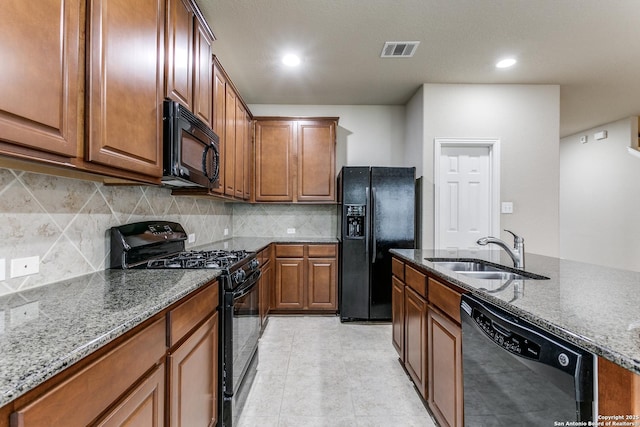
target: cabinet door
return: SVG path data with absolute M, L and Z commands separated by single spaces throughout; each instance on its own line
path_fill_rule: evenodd
M 121 426 L 140 427 L 160 427 L 165 425 L 164 420 L 164 413 L 165 365 L 161 364 L 152 374 L 130 393 L 113 409 L 108 412 L 96 425 L 98 427 L 117 427 Z
M 182 427 L 215 425 L 217 419 L 218 363 L 218 316 L 216 312 L 180 346 L 168 356 L 169 373 L 168 377 L 169 385 L 169 425 Z
M 244 183 L 244 191 L 243 200 L 250 200 L 251 196 L 252 186 L 252 182 L 251 180 L 252 176 L 253 154 L 253 146 L 252 129 L 251 120 L 248 112 L 245 110 L 245 140 Z
M 428 403 L 441 426 L 463 426 L 463 390 L 462 367 L 462 351 L 461 347 L 462 335 L 461 327 L 439 311 L 430 306 L 427 313 L 428 333 L 428 350 L 429 396 Z
M 277 121 L 256 121 L 255 126 L 255 201 L 293 201 L 293 174 L 292 167 L 294 159 L 294 151 L 295 123 L 290 121 Z
M 259 307 L 261 323 L 262 328 L 266 323 L 266 318 L 268 314 L 270 304 L 272 288 L 273 284 L 272 275 L 272 269 L 270 261 L 266 261 L 261 268 L 262 275 L 260 281 L 260 300 Z
M 216 62 L 214 62 L 213 71 L 213 131 L 219 136 L 219 152 L 221 161 L 219 165 L 219 187 L 213 189 L 213 192 L 224 194 L 225 188 L 225 171 L 226 149 L 226 136 L 225 132 L 226 126 L 226 79 Z
M 141 0 L 134 3 L 126 0 L 90 0 L 88 18 L 89 28 L 88 105 L 88 132 L 89 138 L 86 156 L 88 161 L 113 167 L 128 170 L 159 178 L 162 173 L 162 110 L 164 71 L 164 0 Z
M 405 360 L 404 347 L 404 314 L 405 292 L 405 284 L 392 275 L 392 342 L 403 362 Z
M 605 415 L 612 415 L 629 414 L 640 415 L 640 375 L 630 371 L 616 364 L 599 356 L 597 361 L 598 391 L 598 414 Z
M 297 136 L 297 201 L 335 201 L 335 184 L 336 180 L 335 167 L 335 121 L 299 121 Z
M 235 179 L 236 131 L 236 106 L 237 98 L 235 93 L 228 84 L 227 86 L 226 91 L 225 116 L 225 139 L 224 143 L 225 147 L 224 151 L 225 155 L 224 161 L 225 179 L 225 189 L 224 194 L 230 196 L 235 196 Z
M 212 40 L 204 26 L 205 25 L 196 18 L 194 33 L 194 82 L 193 111 L 195 115 L 211 128 L 213 126 L 212 119 L 212 73 L 211 60 Z
M 275 259 L 275 280 L 276 300 L 275 309 L 287 309 L 300 310 L 304 308 L 304 260 L 301 258 L 298 259 L 289 258 L 285 259 Z
M 428 395 L 427 384 L 427 304 L 424 299 L 409 287 L 405 287 L 405 366 L 419 391 L 426 401 Z
M 337 309 L 336 296 L 336 267 L 337 263 L 335 258 L 309 258 L 307 262 L 307 308 L 311 310 L 325 310 L 334 311 Z
M 244 188 L 245 184 L 244 180 L 245 176 L 244 170 L 245 166 L 246 134 L 245 118 L 246 112 L 241 102 L 236 97 L 236 105 L 235 128 L 236 132 L 235 145 L 235 176 L 234 181 L 235 193 L 235 197 L 242 199 L 244 196 Z
M 79 55 L 80 0 L 39 0 L 35 11 L 33 3 L 20 0 L 3 0 L 0 9 L 0 51 L 4 56 L 0 80 L 0 140 L 20 145 L 71 157 L 75 157 L 78 148 L 80 133 L 78 115 L 78 102 L 81 80 L 79 72 L 82 68 Z
M 180 103 L 193 112 L 193 73 L 194 13 L 190 0 L 167 0 L 167 44 L 166 48 L 167 78 L 166 96 L 171 99 Z

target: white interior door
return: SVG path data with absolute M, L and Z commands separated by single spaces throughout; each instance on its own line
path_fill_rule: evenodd
M 438 221 L 436 232 L 436 241 L 440 249 L 451 249 L 478 248 L 476 243 L 477 239 L 491 234 L 493 217 L 492 188 L 491 145 L 444 145 L 440 148 L 439 167 L 438 186 L 436 205 Z

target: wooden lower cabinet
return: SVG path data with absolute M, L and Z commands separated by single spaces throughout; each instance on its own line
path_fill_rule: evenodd
M 214 425 L 217 421 L 218 378 L 218 313 L 215 313 L 201 326 L 180 346 L 168 356 L 169 408 L 169 425 L 185 427 Z
M 120 426 L 141 427 L 160 427 L 165 425 L 165 365 L 162 364 L 154 370 L 152 374 L 122 400 L 120 404 L 103 417 L 96 425 L 98 427 L 116 427 Z
M 304 261 L 302 258 L 296 259 L 285 259 L 275 259 L 276 293 L 276 309 L 293 309 L 300 310 L 304 308 Z
M 405 287 L 404 283 L 394 276 L 392 278 L 392 342 L 402 361 L 405 362 L 404 343 L 405 339 L 404 334 L 404 311 L 405 291 Z
M 640 375 L 634 373 L 614 363 L 600 357 L 598 357 L 598 414 L 603 415 L 635 415 L 640 416 Z
M 405 314 L 404 318 L 405 334 L 405 367 L 415 384 L 425 401 L 428 397 L 427 356 L 427 303 L 422 297 L 409 287 L 405 287 Z
M 218 321 L 218 284 L 214 282 L 168 308 L 115 342 L 82 360 L 48 381 L 0 409 L 0 427 L 85 426 L 164 426 L 167 422 L 172 426 L 207 427 L 216 425 L 218 404 Z
M 165 337 L 166 333 L 166 323 L 163 317 L 67 379 L 49 391 L 22 407 L 18 406 L 11 416 L 11 426 L 16 427 L 64 426 L 85 426 L 91 423 L 105 410 L 118 402 L 121 396 L 162 360 L 166 351 Z
M 337 308 L 337 244 L 275 244 L 275 299 L 274 310 L 293 311 L 313 311 L 336 312 Z
M 308 281 L 307 304 L 307 308 L 314 310 L 322 309 L 335 310 L 337 306 L 336 294 L 337 260 L 334 258 L 311 258 L 307 260 L 307 277 Z
M 432 306 L 429 306 L 427 311 L 428 361 L 428 373 L 429 383 L 428 404 L 441 426 L 463 426 L 462 336 L 461 326 Z

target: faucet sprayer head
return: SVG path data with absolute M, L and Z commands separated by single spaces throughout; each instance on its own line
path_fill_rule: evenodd
M 486 237 L 478 239 L 476 243 L 483 246 L 488 244 L 488 237 Z

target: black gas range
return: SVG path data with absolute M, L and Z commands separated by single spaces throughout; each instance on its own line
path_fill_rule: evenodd
M 219 410 L 218 427 L 231 427 L 236 423 L 256 372 L 258 356 L 258 340 L 260 332 L 258 283 L 261 273 L 255 252 L 240 250 L 186 250 L 185 245 L 188 235 L 179 223 L 164 221 L 149 221 L 129 224 L 111 228 L 111 240 L 110 267 L 120 269 L 220 269 L 219 282 L 221 286 L 219 310 L 221 316 L 219 367 L 221 404 Z

